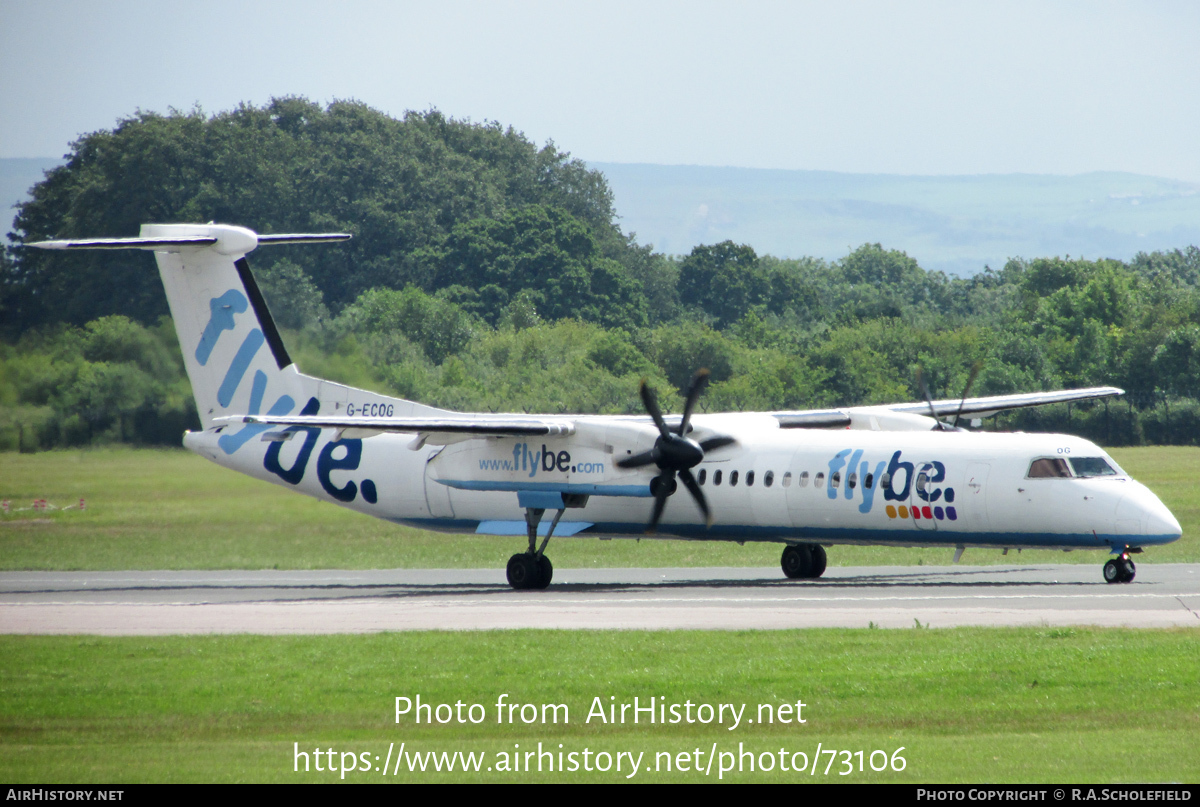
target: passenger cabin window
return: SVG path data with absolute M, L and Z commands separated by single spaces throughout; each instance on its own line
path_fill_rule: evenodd
M 820 488 L 824 486 L 824 481 L 825 477 L 824 472 L 818 472 L 814 478 L 814 488 Z
M 698 476 L 698 481 L 700 485 L 704 485 L 706 481 L 707 473 L 707 469 L 700 469 Z
M 773 471 L 768 470 L 764 475 L 763 482 L 764 486 L 768 488 L 772 486 L 774 480 L 774 476 Z
M 1040 458 L 1034 460 L 1029 469 L 1027 478 L 1069 478 L 1071 474 L 1066 461 L 1060 458 Z
M 829 483 L 830 488 L 835 488 L 839 487 L 841 479 L 841 475 L 840 471 L 837 471 L 832 474 L 830 478 Z
M 805 471 L 800 473 L 799 480 L 799 487 L 807 487 L 809 480 L 809 472 Z
M 739 472 L 736 470 L 730 472 L 729 478 L 729 482 L 730 486 L 736 486 L 738 482 Z
M 864 480 L 864 487 L 869 489 L 873 487 L 874 477 L 872 473 L 868 473 Z
M 782 483 L 783 487 L 790 487 L 792 480 L 792 472 L 788 471 L 783 474 Z
M 1117 475 L 1117 471 L 1104 459 L 1099 457 L 1089 458 L 1072 457 L 1069 462 L 1077 477 L 1089 477 Z
M 713 482 L 715 486 L 720 486 L 722 483 L 723 470 L 719 469 L 714 472 Z
M 847 482 L 850 489 L 855 489 L 857 485 L 857 472 L 850 472 L 847 478 Z
M 747 472 L 745 481 L 747 486 L 753 486 L 755 479 L 755 473 L 752 469 L 751 471 Z

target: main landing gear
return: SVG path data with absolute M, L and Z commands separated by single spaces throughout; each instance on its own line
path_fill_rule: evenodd
M 529 543 L 527 552 L 515 554 L 509 559 L 506 570 L 508 582 L 512 588 L 518 590 L 547 588 L 552 580 L 553 566 L 549 558 L 544 555 L 545 549 L 566 508 L 557 510 L 546 536 L 538 548 L 537 543 L 537 528 L 545 511 L 541 508 L 526 508 L 525 514 Z
M 824 573 L 827 563 L 827 556 L 824 548 L 816 544 L 798 544 L 786 546 L 783 551 L 781 561 L 781 567 L 785 575 L 790 579 L 818 578 Z
M 1103 575 L 1106 583 L 1130 583 L 1135 578 L 1136 568 L 1127 551 L 1118 557 L 1107 561 L 1103 568 Z

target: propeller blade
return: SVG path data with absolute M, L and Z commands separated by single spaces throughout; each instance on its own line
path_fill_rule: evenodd
M 706 453 L 712 450 L 718 449 L 727 446 L 736 444 L 737 442 L 735 438 L 728 436 L 716 436 L 700 442 L 699 444 L 702 450 Z
M 933 405 L 931 396 L 927 385 L 924 380 L 922 368 L 918 367 L 916 374 L 916 382 L 929 408 L 930 415 L 935 421 L 935 428 L 940 431 L 945 429 L 944 425 L 938 417 L 935 409 Z
M 618 467 L 625 468 L 637 468 L 656 463 L 660 457 L 660 453 L 656 447 L 640 454 L 625 458 L 616 463 Z
M 973 364 L 967 381 L 964 390 L 961 402 L 953 422 L 953 427 L 957 429 L 965 402 L 968 396 L 972 386 L 978 375 L 982 367 L 982 363 L 978 361 Z
M 689 470 L 681 470 L 678 475 L 693 497 L 705 517 L 706 526 L 711 527 L 713 522 L 713 518 L 702 490 Z
M 706 368 L 702 368 L 695 373 L 690 382 L 678 434 L 682 436 L 686 435 L 689 422 L 697 401 L 709 382 L 710 371 Z
M 665 423 L 660 409 L 658 405 L 656 395 L 643 378 L 641 382 L 639 391 L 645 408 L 648 413 L 652 418 L 662 437 L 666 438 L 669 432 Z
M 653 534 L 661 518 L 667 499 L 671 494 L 671 487 L 668 481 L 673 481 L 673 472 L 666 472 L 659 477 L 665 483 L 658 485 L 659 491 L 655 497 L 655 503 L 650 522 L 646 530 L 647 534 Z

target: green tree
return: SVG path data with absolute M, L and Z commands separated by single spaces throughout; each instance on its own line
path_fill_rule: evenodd
M 726 241 L 715 245 L 695 247 L 680 265 L 679 296 L 682 305 L 698 307 L 711 316 L 721 328 L 735 322 L 753 307 L 765 306 L 770 298 L 770 279 L 759 263 L 758 257 L 751 247 Z
M 539 148 L 511 128 L 453 120 L 434 110 L 392 118 L 357 102 L 336 102 L 324 107 L 300 98 L 277 98 L 262 107 L 247 105 L 211 116 L 201 111 L 138 114 L 76 140 L 65 165 L 51 171 L 20 207 L 13 226 L 18 244 L 51 238 L 134 236 L 143 222 L 220 221 L 243 224 L 261 232 L 344 230 L 358 236 L 347 244 L 319 249 L 278 247 L 251 256 L 270 278 L 274 262 L 286 259 L 300 269 L 335 313 L 370 288 L 417 286 L 431 292 L 444 244 L 457 224 L 504 215 L 508 210 L 540 205 L 563 213 L 589 234 L 601 256 L 620 265 L 636 251 L 615 226 L 611 195 L 604 177 L 550 144 Z M 138 253 L 56 253 L 18 249 L 11 265 L 1 266 L 5 327 L 13 334 L 38 324 L 60 321 L 82 324 L 103 315 L 118 314 L 149 324 L 168 311 L 149 256 Z M 600 271 L 619 275 L 615 267 L 606 264 Z M 274 273 L 295 274 L 291 266 Z
M 540 295 L 539 314 L 550 319 L 576 317 L 614 327 L 636 328 L 646 324 L 646 302 L 639 283 L 631 278 L 620 264 L 603 256 L 589 226 L 563 209 L 542 205 L 529 205 L 508 211 L 495 218 L 476 219 L 456 226 L 450 235 L 433 285 L 440 287 L 461 286 L 480 289 L 495 288 L 504 294 L 493 294 L 496 300 L 532 291 Z

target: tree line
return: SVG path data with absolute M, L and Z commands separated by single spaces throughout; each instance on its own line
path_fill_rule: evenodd
M 267 232 L 346 230 L 357 237 L 344 246 L 266 249 L 250 255 L 254 271 L 303 371 L 445 407 L 478 411 L 639 412 L 638 381 L 647 377 L 670 407 L 696 367 L 710 367 L 714 383 L 702 404 L 711 411 L 806 408 L 920 399 L 917 369 L 935 398 L 961 395 L 974 364 L 981 367 L 972 395 L 1109 384 L 1131 391 L 1126 401 L 1003 415 L 1000 428 L 1063 429 L 1111 443 L 1196 443 L 1200 434 L 1200 249 L 1142 253 L 1131 261 L 1054 258 L 1015 259 L 966 279 L 928 271 L 902 252 L 867 243 L 837 261 L 776 259 L 734 242 L 698 246 L 685 256 L 664 256 L 621 231 L 606 179 L 552 144 L 539 148 L 510 127 L 449 119 L 434 110 L 394 119 L 352 101 L 320 106 L 297 97 L 220 113 L 140 114 L 76 141 L 65 165 L 48 173 L 18 212 L 11 237 L 16 244 L 48 238 L 132 235 L 146 221 L 225 221 Z M 149 257 L 134 253 L 46 253 L 14 246 L 0 265 L 0 302 L 5 340 L 0 347 L 0 448 L 33 448 L 107 441 L 173 445 L 196 417 L 160 285 Z

